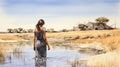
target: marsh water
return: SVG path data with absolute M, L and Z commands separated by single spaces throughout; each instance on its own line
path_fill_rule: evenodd
M 5 43 L 5 44 L 3 43 L 1 44 L 4 44 L 4 47 L 1 47 L 0 52 L 0 67 L 74 67 L 72 66 L 72 62 L 73 62 L 78 59 L 88 57 L 88 55 L 83 52 L 81 52 L 77 50 L 74 49 L 78 49 L 74 46 L 72 46 L 72 48 L 69 46 L 62 44 L 61 46 L 59 42 L 59 46 L 58 43 L 54 43 L 54 45 L 51 45 L 51 50 L 47 51 L 47 58 L 45 66 L 36 66 L 35 63 L 36 65 L 35 58 L 35 53 L 31 44 L 33 43 L 27 42 L 19 42 L 15 43 Z

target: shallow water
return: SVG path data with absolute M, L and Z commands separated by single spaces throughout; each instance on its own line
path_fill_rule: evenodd
M 35 63 L 34 59 L 36 58 L 34 58 L 35 52 L 33 50 L 32 46 L 27 44 L 23 44 L 25 45 L 12 45 L 12 49 L 11 47 L 9 48 L 7 48 L 6 53 L 5 51 L 4 55 L 0 54 L 0 67 L 44 67 L 46 66 L 36 66 Z M 55 47 L 50 49 L 52 50 L 48 51 L 47 50 L 47 54 L 46 67 L 72 67 L 71 65 L 71 61 L 72 62 L 77 59 L 84 58 L 82 57 L 86 57 L 89 55 L 79 53 L 79 51 L 67 48 L 63 46 L 64 47 L 60 46 L 53 46 Z M 1 50 L 1 52 L 5 50 L 1 49 L 0 52 Z

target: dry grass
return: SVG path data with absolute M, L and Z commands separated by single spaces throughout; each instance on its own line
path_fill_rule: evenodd
M 109 53 L 98 55 L 93 56 L 83 59 L 86 60 L 87 60 L 87 65 L 91 67 L 120 67 L 120 54 L 115 52 L 109 52 Z
M 47 33 L 47 37 L 53 37 L 57 38 L 66 37 L 70 37 L 83 36 L 90 36 L 88 35 L 93 36 L 94 36 L 106 34 L 109 32 L 107 31 L 112 32 L 109 30 L 98 30 L 100 31 L 96 30 L 92 30 L 90 31 L 73 31 L 67 32 L 53 33 Z
M 0 35 L 0 39 L 5 40 L 19 40 L 20 38 L 14 35 L 2 34 Z
M 28 38 L 30 39 L 29 37 L 34 37 L 33 36 L 33 33 L 8 33 L 10 34 L 7 33 L 5 34 L 0 34 L 0 39 L 5 40 L 21 40 L 28 36 L 29 36 Z
M 105 54 L 96 55 L 88 57 L 89 58 L 75 59 L 75 60 L 71 62 L 72 61 L 67 60 L 69 64 L 71 64 L 72 67 L 120 67 L 120 56 L 119 58 L 120 54 L 117 52 L 109 52 Z
M 102 47 L 106 48 L 105 49 L 110 51 L 114 50 L 118 49 L 116 50 L 120 49 L 120 36 L 119 32 L 120 34 L 120 29 L 115 29 L 117 30 L 109 30 L 111 31 L 108 30 L 104 31 L 106 30 L 103 31 L 99 30 L 101 31 L 97 31 L 100 33 L 95 33 L 95 31 L 93 31 L 94 33 L 90 35 L 95 36 L 99 36 L 97 35 L 103 36 L 107 34 L 111 34 L 113 35 L 109 37 L 105 37 L 96 39 L 81 39 L 73 40 L 70 42 L 75 43 L 90 43 L 97 42 L 102 43 Z M 88 34 L 92 32 L 91 30 L 91 32 L 87 31 L 86 31 Z
M 47 33 L 47 37 L 50 38 L 50 37 L 55 38 L 62 38 L 69 37 L 73 37 L 80 36 L 78 37 L 87 36 L 94 36 L 92 37 L 102 36 L 102 38 L 97 38 L 89 39 L 91 38 L 86 39 L 82 39 L 72 40 L 69 42 L 74 43 L 88 43 L 99 42 L 103 44 L 102 47 L 109 51 L 116 50 L 116 49 L 120 49 L 120 44 L 119 46 L 120 42 L 120 36 L 119 32 L 120 34 L 120 29 L 117 29 L 113 30 L 98 30 L 84 31 L 74 31 L 66 32 L 52 33 Z M 0 34 L 0 39 L 5 40 L 16 40 L 29 39 L 33 39 L 33 33 L 18 33 L 14 34 L 13 33 L 9 34 Z M 108 34 L 112 35 L 108 37 L 103 37 L 106 36 Z
M 22 52 L 20 48 L 21 47 L 14 47 L 18 45 L 16 42 L 16 44 L 14 43 L 15 44 L 11 43 L 7 42 L 8 43 L 0 43 L 0 57 L 5 57 L 7 52 L 11 52 L 15 53 Z
M 0 60 L 3 60 L 4 56 L 5 58 L 6 52 L 10 51 L 10 47 L 12 50 L 12 46 L 10 44 L 6 43 L 0 43 Z
M 95 38 L 91 39 L 83 39 L 71 40 L 72 43 L 89 43 L 98 42 L 102 43 L 102 47 L 108 51 L 111 51 L 105 54 L 103 54 L 92 56 L 81 60 L 87 60 L 87 65 L 90 67 L 120 67 L 120 29 L 116 29 L 114 30 L 101 30 L 85 31 L 79 31 L 73 32 L 75 31 L 71 32 L 67 32 L 55 33 L 50 33 L 46 34 L 49 36 L 47 37 L 53 37 L 57 38 L 68 37 L 83 36 L 95 36 L 93 37 L 100 36 L 104 36 L 108 34 L 111 34 L 111 36 L 107 37 L 105 37 L 94 39 Z M 75 63 L 71 64 L 74 66 L 77 64 Z M 78 62 L 77 63 L 78 65 Z
M 72 37 L 81 36 L 79 37 L 84 36 L 92 36 L 95 37 L 100 36 L 103 38 L 97 38 L 89 39 L 91 38 L 85 39 L 83 39 L 71 40 L 71 43 L 90 43 L 97 42 L 102 43 L 102 47 L 106 49 L 108 51 L 112 51 L 118 49 L 116 50 L 120 49 L 120 29 L 116 29 L 114 30 L 99 30 L 85 31 L 73 31 L 67 32 L 53 33 L 47 33 L 47 37 L 49 38 L 50 37 L 57 38 Z M 108 34 L 112 36 L 106 37 L 105 37 L 107 34 L 108 36 Z
M 2 39 L 2 40 L 21 40 L 21 37 L 19 37 L 20 35 L 22 35 L 22 36 L 26 34 L 14 34 L 14 33 L 10 33 L 10 34 L 8 34 L 6 33 L 6 34 L 0 34 L 0 39 Z M 19 35 L 19 36 L 18 36 Z
M 114 30 L 98 30 L 84 31 L 74 31 L 66 32 L 52 33 L 47 33 L 47 37 L 50 38 L 50 37 L 55 38 L 61 38 L 68 37 L 72 37 L 81 36 L 79 37 L 84 36 L 91 36 L 98 37 L 96 36 L 101 36 L 104 38 L 90 39 L 83 39 L 71 40 L 72 43 L 88 43 L 99 42 L 104 44 L 106 48 L 107 45 L 108 49 L 112 50 L 116 49 L 119 45 L 120 41 L 120 36 L 119 32 L 120 34 L 120 29 L 116 29 Z M 31 37 L 29 38 L 33 38 L 33 33 L 18 33 L 14 34 L 10 33 L 12 34 L 0 34 L 0 39 L 7 40 L 20 40 L 24 38 L 26 36 Z M 112 36 L 108 37 L 103 37 L 106 35 L 109 34 Z

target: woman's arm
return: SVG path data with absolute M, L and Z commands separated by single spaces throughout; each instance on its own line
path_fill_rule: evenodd
M 48 50 L 50 50 L 50 47 L 48 43 L 46 35 L 46 31 L 44 31 L 44 36 L 45 42 L 48 47 Z
M 34 40 L 33 49 L 35 50 L 36 39 L 35 30 L 34 32 Z

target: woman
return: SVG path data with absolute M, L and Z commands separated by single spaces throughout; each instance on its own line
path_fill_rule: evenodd
M 36 27 L 34 33 L 34 48 L 36 55 L 36 57 L 40 58 L 44 57 L 42 58 L 46 58 L 46 45 L 48 48 L 49 51 L 50 49 L 50 47 L 47 40 L 46 35 L 46 31 L 44 27 L 43 26 L 45 23 L 43 19 L 40 19 L 36 25 Z

